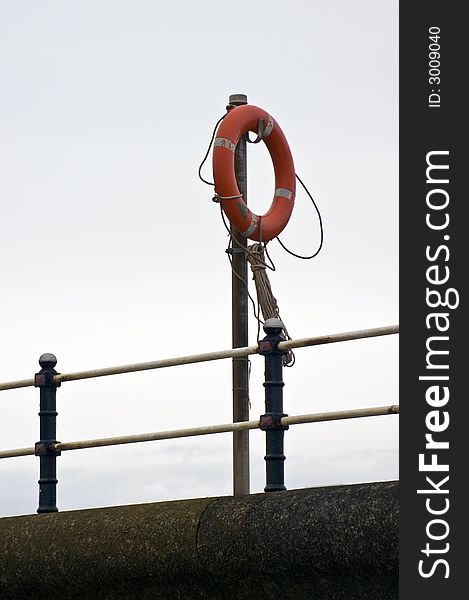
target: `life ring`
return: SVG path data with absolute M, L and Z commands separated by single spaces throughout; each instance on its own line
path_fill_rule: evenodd
M 223 210 L 233 227 L 245 237 L 257 241 L 267 242 L 278 236 L 286 226 L 293 210 L 296 187 L 294 163 L 287 141 L 279 125 L 264 109 L 251 105 L 241 105 L 231 110 L 222 121 L 218 129 L 214 143 L 213 160 L 213 171 L 216 196 L 219 200 Z M 275 188 L 273 201 L 269 210 L 261 217 L 251 212 L 240 193 L 235 176 L 234 160 L 236 146 L 241 136 L 248 131 L 258 133 L 260 119 L 265 123 L 262 138 L 268 149 L 272 159 L 275 175 Z

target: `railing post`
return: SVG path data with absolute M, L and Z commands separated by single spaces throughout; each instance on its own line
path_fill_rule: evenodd
M 35 376 L 34 385 L 40 388 L 40 441 L 35 444 L 35 455 L 40 457 L 39 500 L 38 513 L 57 512 L 56 499 L 57 474 L 56 469 L 56 459 L 60 452 L 56 448 L 57 441 L 56 436 L 56 391 L 61 382 L 54 382 L 53 378 L 57 373 L 54 368 L 57 363 L 57 358 L 53 354 L 47 353 L 38 358 L 41 369 Z
M 264 384 L 265 390 L 265 414 L 260 417 L 260 429 L 266 432 L 266 481 L 265 492 L 280 491 L 286 490 L 284 483 L 284 431 L 289 427 L 281 424 L 281 418 L 287 416 L 283 411 L 283 356 L 287 351 L 278 350 L 278 344 L 285 339 L 281 334 L 284 326 L 279 318 L 269 318 L 264 325 L 264 330 L 267 335 L 259 344 L 259 353 L 265 357 L 265 380 Z

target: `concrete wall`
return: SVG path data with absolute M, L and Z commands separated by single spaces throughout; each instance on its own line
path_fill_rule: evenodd
M 273 600 L 279 599 L 310 600 L 385 600 L 398 598 L 398 486 L 395 482 L 298 490 L 233 498 L 225 497 L 166 502 L 0 519 L 0 596 L 2 600 L 66 599 L 190 600 L 194 599 Z

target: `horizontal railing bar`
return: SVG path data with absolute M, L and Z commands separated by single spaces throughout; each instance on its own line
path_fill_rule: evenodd
M 395 334 L 399 333 L 399 325 L 393 325 L 395 326 L 390 326 L 367 329 L 335 334 L 298 339 L 285 341 L 278 344 L 279 349 L 288 350 L 295 348 L 314 346 L 318 345 L 362 339 L 372 337 L 376 337 Z
M 32 379 L 26 379 L 8 382 L 7 382 L 0 384 L 0 391 L 5 390 L 15 389 L 19 388 L 30 387 L 34 386 L 34 379 L 30 378 Z
M 398 405 L 391 405 L 387 406 L 384 406 L 360 409 L 356 409 L 341 411 L 300 415 L 283 417 L 280 422 L 284 425 L 293 425 L 317 422 L 321 422 L 335 420 L 351 419 L 363 417 L 383 416 L 390 414 L 398 414 L 400 410 Z
M 52 379 L 57 382 L 72 381 L 114 375 L 162 368 L 218 360 L 228 358 L 244 357 L 258 352 L 258 345 L 246 347 L 212 352 L 194 355 L 190 355 L 141 363 L 137 363 L 91 370 L 57 375 Z M 34 386 L 34 379 L 15 381 L 0 384 L 0 391 L 22 387 Z
M 259 420 L 234 423 L 229 423 L 216 425 L 165 431 L 143 434 L 105 438 L 57 444 L 59 450 L 73 450 L 106 446 L 162 440 L 213 434 L 254 429 L 258 427 Z
M 241 348 L 232 349 L 159 360 L 149 362 L 130 364 L 65 374 L 59 374 L 54 377 L 55 382 L 62 382 L 92 378 L 168 367 L 230 358 L 243 357 L 258 353 L 258 345 Z M 355 331 L 286 341 L 279 344 L 279 348 L 283 350 L 367 338 L 395 334 L 399 333 L 399 325 Z M 34 379 L 26 379 L 10 382 L 0 383 L 0 391 L 25 387 L 34 386 Z
M 27 456 L 34 455 L 35 451 L 34 447 L 28 447 L 15 449 L 10 450 L 0 451 L 0 459 Z
M 252 420 L 243 422 L 229 423 L 207 426 L 124 436 L 59 443 L 55 444 L 56 450 L 65 451 L 126 444 L 196 436 L 255 429 L 260 427 L 260 420 Z M 283 425 L 291 425 L 365 417 L 381 416 L 399 413 L 399 405 L 390 405 L 377 407 L 320 413 L 284 417 L 280 420 Z M 20 448 L 22 449 L 0 451 L 0 459 L 34 455 L 34 448 Z
M 54 377 L 54 380 L 62 382 L 120 374 L 175 366 L 205 362 L 229 358 L 244 357 L 258 352 L 258 345 L 246 347 L 206 353 L 158 360 L 149 362 L 110 367 L 87 371 L 65 374 L 61 374 Z

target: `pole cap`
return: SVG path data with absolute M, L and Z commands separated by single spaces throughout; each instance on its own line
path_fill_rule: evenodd
M 242 94 L 233 94 L 229 96 L 229 104 L 235 106 L 244 105 L 248 103 L 247 96 L 248 95 Z
M 283 330 L 284 326 L 282 322 L 279 318 L 275 317 L 277 318 L 270 318 L 266 320 L 263 326 L 264 331 L 268 334 L 269 333 L 279 333 Z
M 43 368 L 53 368 L 55 367 L 57 363 L 57 359 L 55 355 L 51 353 L 45 353 L 40 356 L 39 361 L 39 365 Z

